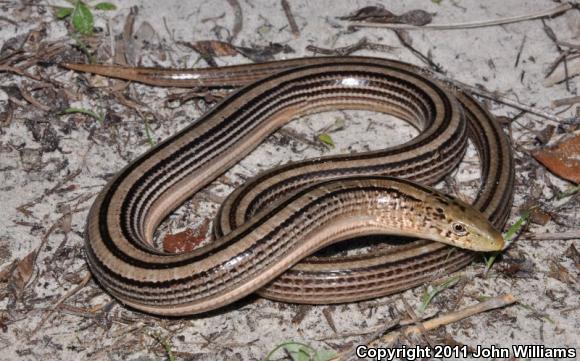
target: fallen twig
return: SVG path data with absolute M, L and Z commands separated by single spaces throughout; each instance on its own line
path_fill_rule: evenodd
M 520 45 L 516 58 L 515 62 L 514 67 L 517 67 L 519 63 L 522 52 L 526 41 L 527 37 L 525 34 Z
M 292 33 L 297 39 L 300 35 L 300 32 L 297 24 L 293 15 L 289 4 L 287 0 L 281 0 L 281 2 L 283 9 L 288 21 Z
M 372 341 L 367 343 L 368 347 L 383 347 L 394 344 L 402 337 L 407 337 L 419 335 L 426 331 L 433 330 L 445 325 L 450 324 L 483 312 L 507 306 L 516 302 L 515 296 L 508 294 L 506 295 L 494 297 L 473 306 L 467 307 L 461 310 L 449 313 L 433 319 L 425 321 L 419 324 L 405 327 L 387 334 L 379 339 L 380 333 Z M 349 351 L 340 354 L 330 361 L 344 361 L 349 359 L 354 354 Z M 387 328 L 382 331 L 386 331 L 401 323 L 389 322 Z
M 577 103 L 580 103 L 580 96 L 573 96 L 575 97 L 571 97 L 560 99 L 559 99 L 552 101 L 552 108 L 556 108 L 562 106 L 569 105 L 573 105 Z
M 580 239 L 580 230 L 575 232 L 550 233 L 535 233 L 525 234 L 520 237 L 520 239 L 527 240 L 561 240 Z
M 386 335 L 368 346 L 379 343 L 385 345 L 392 344 L 404 334 L 407 337 L 421 334 L 425 330 L 429 331 L 451 323 L 453 323 L 480 313 L 499 308 L 515 303 L 516 299 L 512 294 L 500 296 L 491 298 L 485 301 L 458 311 L 452 312 L 444 315 L 424 322 L 419 325 L 406 327 L 399 331 L 393 332 Z

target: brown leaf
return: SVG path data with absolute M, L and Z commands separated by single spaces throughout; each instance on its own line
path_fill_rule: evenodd
M 338 19 L 343 20 L 357 21 L 376 22 L 380 22 L 387 23 L 391 21 L 396 15 L 386 9 L 382 7 L 374 6 L 368 6 L 360 9 L 346 16 L 338 17 Z
M 505 116 L 497 116 L 495 117 L 498 122 L 503 125 L 507 125 L 511 124 L 514 118 Z
M 536 134 L 536 138 L 539 140 L 542 145 L 544 145 L 548 143 L 552 137 L 556 129 L 554 125 L 548 125 L 541 131 Z
M 397 15 L 382 7 L 376 6 L 367 6 L 356 11 L 346 16 L 337 18 L 343 20 L 358 21 L 380 23 L 394 23 L 407 24 L 417 26 L 423 26 L 431 23 L 433 14 L 426 12 L 427 11 L 417 9 L 406 12 L 400 15 Z
M 14 260 L 12 263 L 8 264 L 1 270 L 0 271 L 0 282 L 7 282 L 12 274 L 17 265 L 18 261 L 19 260 Z
M 567 257 L 573 261 L 576 268 L 576 269 L 580 270 L 580 252 L 575 248 L 574 244 L 571 244 L 570 246 L 564 254 Z
M 541 225 L 546 225 L 552 218 L 551 214 L 542 210 L 538 208 L 534 208 L 530 213 L 530 221 L 533 223 Z
M 173 234 L 168 234 L 164 237 L 163 244 L 164 251 L 170 253 L 191 252 L 199 244 L 206 239 L 206 234 L 209 228 L 210 219 L 206 219 L 197 230 L 189 229 Z
M 232 45 L 228 43 L 220 41 L 208 40 L 203 41 L 198 41 L 189 45 L 191 48 L 203 55 L 207 55 L 219 57 L 226 56 L 234 56 L 238 54 L 236 48 Z
M 575 284 L 577 281 L 574 275 L 569 272 L 565 267 L 554 261 L 550 262 L 550 270 L 548 276 L 570 285 Z
M 274 60 L 274 55 L 281 53 L 287 54 L 295 51 L 288 45 L 284 45 L 277 43 L 271 43 L 267 46 L 263 47 L 244 47 L 238 46 L 236 48 L 239 53 L 255 62 L 262 62 Z
M 395 29 L 397 30 L 394 30 L 396 34 L 397 35 L 404 46 L 411 47 L 413 44 L 413 40 L 411 36 L 408 31 L 400 29 Z
M 3 100 L 4 99 L 0 100 L 0 127 L 8 127 L 11 123 L 13 118 L 14 108 L 12 103 L 9 99 Z
M 509 258 L 505 257 L 507 258 L 500 264 L 499 271 L 503 273 L 506 276 L 510 278 L 525 279 L 532 278 L 535 271 L 534 266 L 532 262 L 524 258 Z
M 14 271 L 12 275 L 12 283 L 15 287 L 18 293 L 22 291 L 30 279 L 33 273 L 34 267 L 34 263 L 36 254 L 36 250 L 31 252 L 19 262 Z
M 558 176 L 576 183 L 576 184 L 580 183 L 580 134 L 578 134 L 573 137 L 556 145 L 555 147 L 537 151 L 531 154 L 553 173 Z
M 60 221 L 60 227 L 62 231 L 66 234 L 70 233 L 72 229 L 72 213 L 70 205 L 66 204 L 65 206 L 64 204 L 63 212 L 64 214 Z
M 395 18 L 396 21 L 392 21 L 395 23 L 399 23 L 412 25 L 417 26 L 423 26 L 428 24 L 432 22 L 432 14 L 427 12 L 423 10 L 411 10 Z

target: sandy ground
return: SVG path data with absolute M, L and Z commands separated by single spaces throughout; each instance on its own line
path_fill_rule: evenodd
M 406 317 L 402 298 L 422 317 L 446 313 L 478 302 L 481 297 L 512 293 L 522 304 L 481 314 L 430 333 L 429 340 L 438 343 L 510 347 L 519 344 L 580 348 L 579 269 L 570 247 L 580 248 L 580 240 L 516 242 L 494 266 L 486 278 L 481 276 L 485 266 L 480 260 L 466 268 L 467 277 L 459 285 L 438 295 L 424 313 L 417 311 L 424 287 L 374 301 L 334 306 L 300 306 L 278 303 L 254 297 L 219 312 L 182 320 L 157 318 L 134 312 L 118 304 L 92 281 L 77 291 L 88 273 L 83 254 L 83 231 L 89 205 L 110 176 L 150 147 L 147 131 L 155 143 L 194 121 L 208 106 L 201 100 L 180 104 L 167 98 L 183 91 L 132 84 L 101 78 L 81 76 L 53 65 L 58 61 L 75 58 L 85 61 L 63 21 L 55 21 L 51 7 L 0 2 L 0 44 L 11 51 L 27 38 L 27 49 L 45 49 L 52 45 L 58 50 L 27 71 L 53 80 L 52 85 L 8 72 L 0 72 L 0 100 L 13 99 L 13 119 L 0 125 L 0 260 L 2 275 L 0 298 L 0 360 L 151 360 L 170 359 L 162 344 L 167 344 L 176 360 L 259 360 L 278 344 L 290 340 L 303 342 L 319 349 L 343 351 L 368 340 L 369 332 L 397 315 Z M 542 85 L 545 72 L 560 53 L 538 19 L 509 25 L 445 31 L 409 31 L 413 46 L 431 57 L 453 79 L 505 94 L 510 98 L 568 119 L 576 113 L 576 107 L 551 109 L 551 101 L 577 95 L 579 78 L 549 88 Z M 216 213 L 220 201 L 246 178 L 278 164 L 319 155 L 377 149 L 409 140 L 416 132 L 401 121 L 369 112 L 331 112 L 296 120 L 268 140 L 232 170 L 178 210 L 161 226 L 160 235 L 197 226 Z M 227 1 L 193 1 L 186 2 L 124 1 L 116 12 L 95 12 L 98 33 L 88 42 L 100 62 L 111 62 L 116 36 L 121 34 L 131 5 L 139 8 L 134 27 L 135 38 L 127 44 L 127 60 L 131 64 L 166 66 L 208 66 L 197 54 L 179 43 L 216 39 L 228 41 L 234 25 L 234 11 Z M 424 66 L 418 57 L 402 46 L 391 30 L 368 29 L 350 33 L 337 17 L 379 2 L 294 0 L 290 2 L 301 35 L 293 36 L 279 1 L 240 0 L 244 24 L 232 43 L 250 48 L 279 42 L 293 51 L 274 55 L 276 59 L 314 55 L 305 49 L 309 44 L 329 49 L 353 44 L 366 36 L 369 41 L 396 47 L 393 51 L 360 51 L 355 54 L 397 59 Z M 538 204 L 555 214 L 545 226 L 530 224 L 530 233 L 579 231 L 578 195 L 557 202 L 550 199 L 570 186 L 538 165 L 528 152 L 541 146 L 535 137 L 549 124 L 558 127 L 551 144 L 574 128 L 492 102 L 487 103 L 494 115 L 519 118 L 508 127 L 516 147 L 516 195 L 510 223 L 514 223 L 523 205 Z M 434 23 L 456 23 L 523 14 L 559 5 L 549 1 L 440 1 L 383 2 L 392 12 L 399 13 L 418 8 L 435 13 Z M 579 12 L 573 10 L 547 22 L 560 40 L 578 44 L 580 28 Z M 462 195 L 474 194 L 478 178 L 477 155 L 471 150 L 454 178 Z M 104 125 L 84 114 L 60 116 L 56 113 L 72 106 L 108 113 Z M 250 62 L 241 56 L 215 58 L 219 65 Z M 336 146 L 331 150 L 315 139 L 320 133 L 329 133 Z M 423 338 L 403 342 L 408 345 L 427 344 Z M 273 359 L 289 359 L 280 351 Z M 20 93 L 18 88 L 27 90 L 32 100 Z

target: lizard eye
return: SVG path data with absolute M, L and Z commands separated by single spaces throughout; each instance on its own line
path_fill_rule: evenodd
M 452 225 L 452 230 L 455 234 L 459 236 L 463 236 L 467 234 L 468 232 L 465 225 L 463 223 L 459 222 L 454 222 Z

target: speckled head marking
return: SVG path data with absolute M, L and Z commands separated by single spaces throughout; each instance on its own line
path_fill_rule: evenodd
M 498 251 L 504 248 L 504 240 L 501 234 L 489 221 L 483 214 L 467 204 L 455 198 L 435 192 L 435 197 L 425 198 L 425 218 L 431 239 L 462 248 L 479 251 Z
M 439 242 L 474 251 L 497 251 L 503 249 L 504 241 L 501 235 L 483 214 L 467 204 L 435 190 L 411 181 L 385 177 L 386 182 L 390 182 L 384 196 L 378 197 L 377 205 L 379 213 L 378 219 L 381 224 L 393 226 L 398 231 L 410 236 L 418 236 Z

